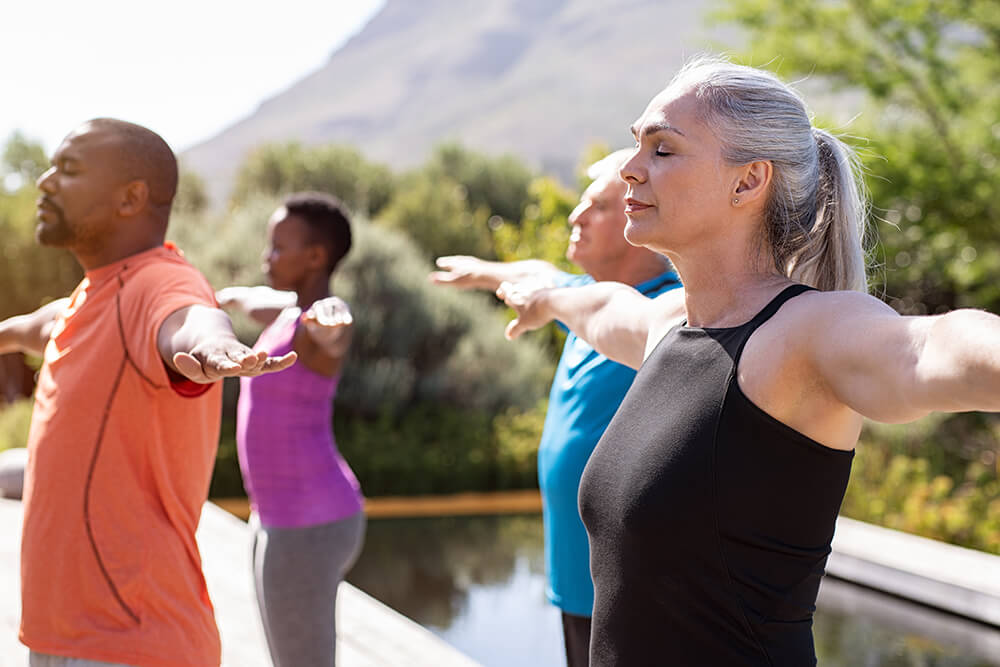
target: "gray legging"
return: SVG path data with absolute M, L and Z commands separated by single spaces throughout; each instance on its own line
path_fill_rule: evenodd
M 329 523 L 297 528 L 278 528 L 262 526 L 255 522 L 252 559 L 258 604 L 274 667 L 334 666 L 336 641 L 335 618 L 337 587 L 360 553 L 366 524 L 363 511 L 350 517 Z

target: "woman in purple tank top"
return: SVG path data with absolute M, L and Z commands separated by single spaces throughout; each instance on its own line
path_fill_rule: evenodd
M 218 292 L 220 306 L 238 308 L 266 326 L 253 349 L 298 353 L 298 363 L 283 374 L 273 374 L 266 380 L 241 382 L 237 414 L 237 440 L 239 460 L 252 511 L 251 522 L 255 529 L 252 557 L 258 604 L 274 666 L 335 665 L 335 611 L 337 587 L 360 552 L 365 526 L 361 492 L 355 476 L 338 451 L 332 430 L 333 401 L 352 333 L 352 316 L 346 303 L 330 293 L 332 273 L 352 245 L 349 221 L 336 198 L 320 193 L 299 193 L 288 198 L 269 219 L 264 265 L 271 287 L 229 287 Z

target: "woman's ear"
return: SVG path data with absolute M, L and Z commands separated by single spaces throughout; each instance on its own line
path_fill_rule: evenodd
M 732 196 L 734 206 L 741 206 L 754 202 L 761 202 L 765 200 L 773 173 L 773 167 L 772 162 L 765 160 L 750 162 L 742 167 L 735 187 Z
M 321 243 L 310 243 L 306 249 L 306 260 L 308 263 L 308 268 L 311 270 L 325 271 L 328 264 L 328 252 L 326 247 Z

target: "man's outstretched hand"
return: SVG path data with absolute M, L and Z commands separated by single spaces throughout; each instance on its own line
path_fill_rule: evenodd
M 226 377 L 243 376 L 254 376 L 282 370 L 292 365 L 298 357 L 294 351 L 280 357 L 270 357 L 265 351 L 255 352 L 237 339 L 228 316 L 220 309 L 203 305 L 191 305 L 177 310 L 166 318 L 157 333 L 157 347 L 160 355 L 167 367 L 192 381 L 200 383 L 210 383 Z
M 295 352 L 290 352 L 280 357 L 270 357 L 265 350 L 256 352 L 235 340 L 204 341 L 189 352 L 176 352 L 172 359 L 176 371 L 194 382 L 203 383 L 210 383 L 226 377 L 245 376 L 249 377 L 283 370 L 295 363 L 297 356 Z
M 496 289 L 502 278 L 502 270 L 503 266 L 499 263 L 486 261 L 472 256 L 456 255 L 437 257 L 436 264 L 440 270 L 431 273 L 428 278 L 433 284 L 444 285 L 464 289 Z

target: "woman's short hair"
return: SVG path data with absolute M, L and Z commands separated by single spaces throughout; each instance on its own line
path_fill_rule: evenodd
M 338 264 L 349 251 L 352 244 L 352 237 L 350 221 L 340 200 L 330 194 L 312 191 L 295 193 L 286 198 L 283 205 L 288 214 L 297 216 L 307 223 L 312 242 L 323 245 L 327 251 L 328 262 L 327 269 L 332 274 Z

